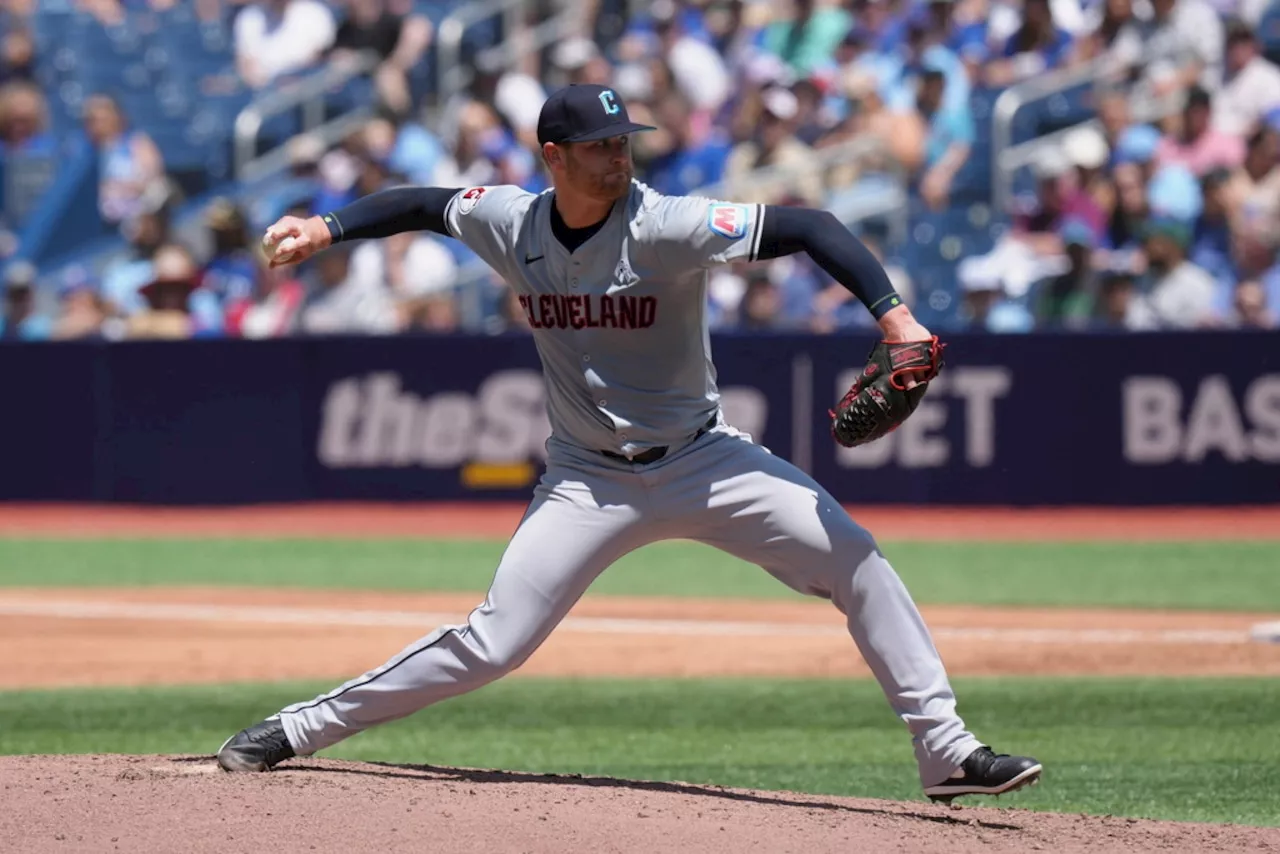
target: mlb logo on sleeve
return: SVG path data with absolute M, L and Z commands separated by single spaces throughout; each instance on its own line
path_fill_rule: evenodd
M 714 204 L 709 207 L 708 218 L 708 226 L 715 233 L 732 240 L 740 239 L 746 234 L 749 216 L 748 208 L 744 205 L 728 204 Z
M 465 191 L 461 197 L 459 204 L 459 209 L 460 213 L 465 214 L 469 213 L 475 208 L 485 191 L 485 187 L 474 187 Z

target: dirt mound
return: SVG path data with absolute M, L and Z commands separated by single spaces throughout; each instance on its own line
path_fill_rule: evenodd
M 0 851 L 44 852 L 103 851 L 368 851 L 597 852 L 697 851 L 702 852 L 928 851 L 967 852 L 1067 852 L 1280 850 L 1280 829 L 1144 821 L 966 806 L 954 809 L 939 805 L 737 790 L 682 784 L 318 760 L 295 761 L 271 774 L 233 776 L 218 771 L 209 757 L 117 756 L 0 757 Z

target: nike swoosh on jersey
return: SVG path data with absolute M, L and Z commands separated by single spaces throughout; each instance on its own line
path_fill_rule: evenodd
M 525 261 L 526 265 L 531 264 L 539 260 L 542 260 L 546 255 L 540 255 L 535 257 L 531 257 L 526 254 Z

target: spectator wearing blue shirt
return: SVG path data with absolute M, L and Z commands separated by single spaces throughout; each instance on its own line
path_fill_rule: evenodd
M 49 337 L 49 320 L 35 311 L 35 287 L 36 271 L 33 265 L 24 261 L 12 263 L 5 272 L 4 283 L 4 304 L 0 316 L 0 340 L 21 340 L 25 341 L 44 340 Z
M 1275 329 L 1277 324 L 1277 307 L 1268 304 L 1268 293 L 1262 284 L 1255 280 L 1241 282 L 1235 291 L 1232 309 L 1227 319 L 1233 327 L 1244 329 Z
M 947 82 L 943 70 L 929 66 L 920 78 L 917 97 L 917 107 L 928 128 L 925 144 L 925 164 L 920 183 L 920 195 L 933 209 L 942 209 L 947 205 L 954 178 L 969 157 L 975 138 L 975 129 L 972 115 L 967 105 L 944 104 L 944 95 Z
M 770 261 L 768 276 L 778 290 L 778 318 L 781 324 L 789 328 L 803 329 L 808 327 L 814 319 L 815 299 L 829 281 L 829 277 L 803 252 Z
M 1112 167 L 1117 168 L 1123 164 L 1136 164 L 1143 181 L 1149 181 L 1155 172 L 1155 159 L 1160 139 L 1160 131 L 1149 125 L 1142 124 L 1129 127 L 1120 136 L 1112 152 Z
M 970 257 L 963 260 L 957 267 L 957 276 L 963 295 L 963 302 L 958 319 L 963 327 L 971 330 L 998 333 L 1023 333 L 1031 331 L 1034 326 L 1034 316 L 1021 302 L 1009 298 L 1001 270 L 987 259 L 976 257 Z
M 111 96 L 99 94 L 86 100 L 83 109 L 83 118 L 86 135 L 99 153 L 99 210 L 104 220 L 115 225 L 150 204 L 147 195 L 166 194 L 163 156 L 151 137 L 144 130 L 130 127 L 118 103 Z
M 687 195 L 698 189 L 720 181 L 731 147 L 728 138 L 716 130 L 705 140 L 693 139 L 691 123 L 692 109 L 685 99 L 676 93 L 656 105 L 655 123 L 661 128 L 636 141 L 640 150 L 650 157 L 645 164 L 646 183 L 659 192 L 669 195 Z
M 216 329 L 201 320 L 191 300 L 200 287 L 200 272 L 190 252 L 180 244 L 165 244 L 157 249 L 154 259 L 152 277 L 138 292 L 144 301 L 144 308 L 127 319 L 124 336 L 131 339 L 181 339 L 221 335 L 221 324 Z
M 956 7 L 954 0 L 929 0 L 927 8 L 931 29 L 938 34 L 940 44 L 958 57 L 967 72 L 970 81 L 977 82 L 982 67 L 990 57 L 990 50 L 987 43 L 988 29 L 986 20 L 958 20 L 955 15 Z
M 58 141 L 56 136 L 49 128 L 48 107 L 42 92 L 35 84 L 25 81 L 16 81 L 5 85 L 0 91 L 0 149 L 6 155 L 23 153 L 32 154 L 40 153 L 51 154 L 58 152 Z
M 106 337 L 107 314 L 96 285 L 86 268 L 76 264 L 66 272 L 58 284 L 58 308 L 51 324 L 50 337 L 55 340 L 100 339 Z
M 855 0 L 855 14 L 860 26 L 864 27 L 873 35 L 876 52 L 884 54 L 895 54 L 900 51 L 906 39 L 909 14 L 909 3 L 905 0 Z
M 658 0 L 648 8 L 648 13 L 632 16 L 626 29 L 615 48 L 615 60 L 628 63 L 661 52 L 661 39 L 659 31 L 664 23 L 674 19 L 681 33 L 708 44 L 712 43 L 712 36 L 707 30 L 701 9 L 691 5 L 677 5 L 669 0 Z
M 1252 227 L 1237 228 L 1233 233 L 1233 258 L 1241 282 L 1256 282 L 1261 289 L 1264 302 L 1274 311 L 1280 311 L 1280 238 L 1273 229 L 1260 231 Z
M 0 91 L 0 158 L 3 162 L 4 182 L 4 218 L 11 229 L 18 230 L 55 180 L 61 155 L 67 153 L 55 134 L 50 131 L 47 105 L 43 93 L 36 85 L 23 81 L 16 81 L 5 85 Z
M 1045 72 L 1065 66 L 1072 56 L 1072 40 L 1069 34 L 1055 25 L 1048 0 L 1026 0 L 1023 12 L 1023 23 L 1006 41 L 1003 52 L 1003 58 L 988 64 L 986 73 L 987 85 L 994 87 L 1005 87 Z
M 1276 263 L 1260 277 L 1260 287 L 1265 303 L 1273 314 L 1280 311 L 1280 263 Z
M 1161 168 L 1154 174 L 1147 188 L 1149 206 L 1153 215 L 1172 218 L 1191 226 L 1203 212 L 1204 202 L 1200 180 L 1188 169 L 1179 165 L 1170 165 Z
M 129 318 L 147 309 L 148 303 L 144 290 L 156 277 L 155 259 L 159 250 L 169 239 L 169 216 L 166 208 L 141 214 L 125 224 L 125 233 L 131 244 L 131 250 L 129 254 L 110 263 L 103 272 L 102 285 L 102 296 L 110 312 L 116 317 Z M 190 312 L 197 322 L 197 331 L 203 334 L 220 335 L 225 325 L 221 301 L 209 290 L 203 288 L 191 295 Z
M 205 266 L 202 287 L 216 299 L 223 315 L 229 305 L 252 299 L 257 287 L 258 265 L 249 247 L 247 224 L 241 211 L 230 199 L 220 198 L 212 203 L 206 213 L 205 220 L 213 245 L 213 255 Z
M 905 42 L 893 58 L 898 65 L 890 73 L 893 81 L 888 98 L 890 109 L 909 110 L 915 106 L 916 91 L 921 73 L 928 68 L 942 72 L 946 79 L 944 90 L 944 107 L 959 109 L 968 106 L 972 87 L 965 66 L 959 57 L 943 44 L 945 33 L 937 28 L 926 10 L 921 9 L 911 15 L 907 25 Z
M 170 227 L 168 209 L 162 208 L 158 210 L 142 212 L 125 222 L 122 230 L 129 243 L 129 252 L 110 261 L 102 272 L 102 292 L 111 312 L 119 316 L 127 316 L 141 310 L 143 302 L 138 290 L 149 281 L 153 273 L 152 260 L 156 251 L 168 238 Z
M 1191 262 L 1210 273 L 1216 281 L 1219 295 L 1219 308 L 1222 314 L 1226 314 L 1230 301 L 1230 294 L 1239 278 L 1232 256 L 1232 242 L 1224 187 L 1231 176 L 1228 170 L 1214 170 L 1200 179 L 1203 202 L 1203 208 L 1195 226 L 1190 257 Z
M 846 35 L 836 55 L 836 60 L 843 70 L 842 76 L 848 89 L 847 81 L 852 77 L 870 78 L 877 89 L 877 95 L 893 99 L 893 84 L 901 77 L 903 64 L 900 56 L 879 51 L 874 47 L 875 35 L 869 28 L 859 25 L 851 29 Z M 847 109 L 851 104 L 841 104 L 835 115 L 838 121 L 842 121 L 850 116 Z
M 406 114 L 385 110 L 381 117 L 372 121 L 364 128 L 363 141 L 366 148 L 371 155 L 388 163 L 391 171 L 404 175 L 410 183 L 427 186 L 431 185 L 435 170 L 445 156 L 444 147 L 437 137 L 422 125 L 409 120 Z
M 921 69 L 930 68 L 941 71 L 946 79 L 944 106 L 967 109 L 971 103 L 972 87 L 965 65 L 958 55 L 948 47 L 936 41 L 937 35 L 931 34 L 914 67 Z

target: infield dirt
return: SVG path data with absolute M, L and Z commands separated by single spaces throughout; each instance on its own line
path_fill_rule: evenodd
M 1256 852 L 1280 850 L 1280 829 L 1165 822 L 1000 809 L 736 790 L 691 785 L 315 760 L 292 763 L 270 774 L 231 775 L 215 770 L 209 757 L 0 757 L 0 792 L 7 807 L 0 814 L 0 852 L 280 852 L 523 852 L 527 854 L 670 852 L 713 854 L 749 852 L 942 852 L 953 854 L 1145 852 Z

